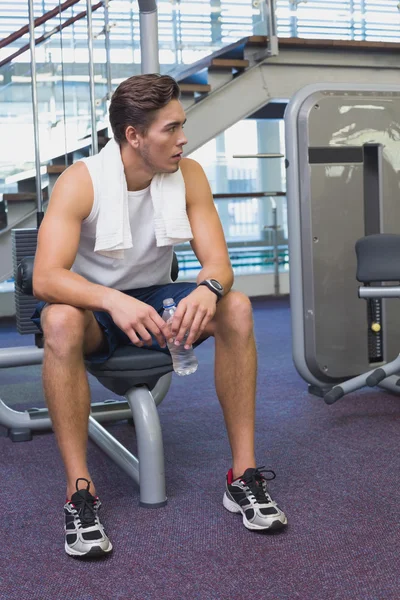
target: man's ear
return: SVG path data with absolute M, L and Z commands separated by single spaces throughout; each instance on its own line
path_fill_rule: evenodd
M 139 134 L 136 128 L 132 126 L 128 126 L 125 131 L 125 134 L 127 142 L 134 148 L 138 148 L 139 144 Z

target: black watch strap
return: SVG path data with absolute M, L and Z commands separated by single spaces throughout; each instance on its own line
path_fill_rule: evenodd
M 217 296 L 217 303 L 223 296 L 223 288 L 221 284 L 217 281 L 215 280 L 210 280 L 208 279 L 203 281 L 198 284 L 199 286 L 203 285 L 205 286 Z

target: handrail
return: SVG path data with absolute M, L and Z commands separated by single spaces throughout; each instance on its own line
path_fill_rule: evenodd
M 362 40 L 347 40 L 327 38 L 318 39 L 308 38 L 293 37 L 291 38 L 279 38 L 279 47 L 284 47 L 298 49 L 319 49 L 323 50 L 336 49 L 360 51 L 366 50 L 367 51 L 385 51 L 400 50 L 400 42 L 386 42 Z
M 286 196 L 286 192 L 281 191 L 267 192 L 253 192 L 249 192 L 233 193 L 214 193 L 213 196 L 214 199 L 242 198 L 252 198 L 271 197 L 282 196 L 282 197 Z
M 35 28 L 41 25 L 50 19 L 56 16 L 60 13 L 66 10 L 70 7 L 79 2 L 81 0 L 66 0 L 64 3 L 42 15 L 34 20 L 34 26 Z M 29 32 L 29 25 L 26 25 L 8 36 L 0 41 L 0 49 L 12 43 L 24 35 Z
M 57 26 L 50 31 L 44 34 L 35 40 L 35 46 L 47 40 L 53 35 L 58 32 L 84 17 L 87 15 L 87 11 L 83 11 L 68 19 L 62 24 Z M 15 58 L 29 49 L 31 45 L 27 44 L 21 48 L 1 61 L 0 62 L 0 68 L 6 64 L 10 62 Z M 103 5 L 103 0 L 92 6 L 92 13 Z M 80 0 L 74 0 L 75 3 Z

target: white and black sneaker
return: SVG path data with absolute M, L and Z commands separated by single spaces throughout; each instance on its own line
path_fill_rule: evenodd
M 65 541 L 65 550 L 68 555 L 76 557 L 81 557 L 94 558 L 106 555 L 112 550 L 112 545 L 106 534 L 103 526 L 100 522 L 98 515 L 101 503 L 98 497 L 94 497 L 89 491 L 90 486 L 90 482 L 83 478 L 76 480 L 76 492 L 72 495 L 71 500 L 67 501 L 64 507 L 66 540 Z M 78 489 L 78 481 L 86 481 L 87 485 L 86 489 Z
M 257 468 L 248 468 L 241 477 L 233 480 L 232 468 L 227 474 L 226 491 L 223 498 L 223 504 L 226 509 L 233 513 L 241 513 L 243 516 L 243 523 L 246 528 L 252 530 L 277 530 L 283 528 L 287 523 L 287 519 L 285 515 L 271 498 L 267 489 L 267 480 L 262 473 L 271 473 L 273 476 L 269 479 L 274 479 L 276 474 L 272 471 L 261 471 L 262 467 Z

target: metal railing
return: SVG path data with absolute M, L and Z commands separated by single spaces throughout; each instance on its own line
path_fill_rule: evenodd
M 16 42 L 29 32 L 29 44 L 24 45 L 0 62 L 0 67 L 11 63 L 24 52 L 30 51 L 31 79 L 34 149 L 35 163 L 37 212 L 39 225 L 43 215 L 42 175 L 40 138 L 39 131 L 39 114 L 37 84 L 36 53 L 37 46 L 48 41 L 58 34 L 86 18 L 89 59 L 87 64 L 90 96 L 91 136 L 92 143 L 91 152 L 95 154 L 98 150 L 97 141 L 96 107 L 93 44 L 92 13 L 104 7 L 104 28 L 102 32 L 105 37 L 107 93 L 106 99 L 110 100 L 112 89 L 111 68 L 110 34 L 110 24 L 108 10 L 109 0 L 104 0 L 92 5 L 90 0 L 86 0 L 86 10 L 67 18 L 62 23 L 60 15 L 83 0 L 68 0 L 57 7 L 35 19 L 33 9 L 35 0 L 28 0 L 29 12 L 29 24 L 21 28 L 0 42 L 0 47 L 4 48 Z M 142 43 L 142 72 L 157 71 L 159 66 L 157 38 L 156 34 L 157 16 L 157 6 L 154 0 L 140 0 L 139 5 L 141 11 Z M 262 249 L 261 263 L 271 260 L 268 253 L 272 251 L 272 260 L 278 270 L 280 258 L 277 237 L 271 248 L 265 247 L 267 254 Z M 276 30 L 271 13 L 275 0 L 269 0 L 269 21 L 271 28 L 271 35 L 269 40 L 271 53 L 276 51 L 273 38 L 276 34 Z M 61 21 L 50 30 L 35 38 L 35 33 L 38 27 L 50 21 L 58 15 Z M 243 261 L 250 260 L 254 265 L 254 250 L 247 255 L 240 250 L 240 260 L 243 266 L 247 266 Z M 261 192 L 250 195 L 257 198 L 285 195 L 280 192 Z M 235 199 L 246 198 L 246 193 L 233 195 Z M 218 193 L 214 198 L 222 200 L 224 195 Z M 61 37 L 61 61 L 63 44 Z M 62 81 L 64 84 L 64 72 L 62 72 Z M 67 149 L 65 155 L 67 165 Z
M 228 250 L 232 266 L 236 274 L 266 273 L 272 271 L 274 276 L 274 294 L 278 296 L 281 292 L 281 271 L 288 268 L 289 261 L 288 242 L 284 233 L 277 201 L 286 199 L 286 193 L 282 191 L 272 192 L 224 193 L 214 193 L 213 198 L 220 216 L 227 242 Z M 179 262 L 181 276 L 193 279 L 201 269 L 201 265 L 188 243 L 175 247 Z M 262 203 L 255 212 L 253 202 L 255 198 Z M 236 235 L 231 236 L 233 228 Z M 235 205 L 238 205 L 239 210 L 235 210 Z M 225 209 L 228 202 L 228 210 Z

